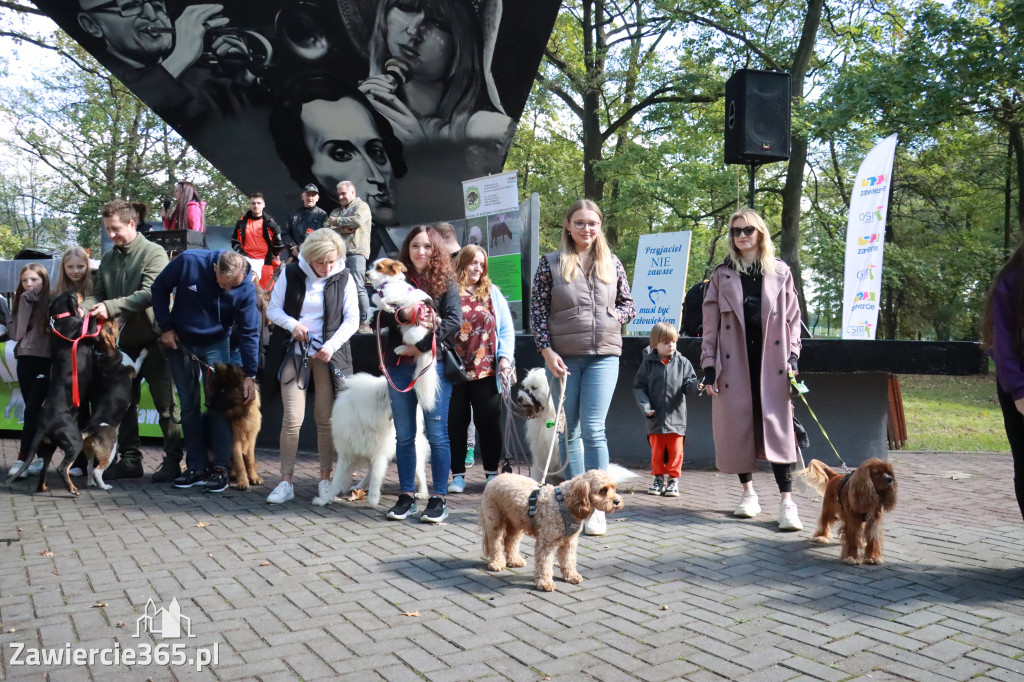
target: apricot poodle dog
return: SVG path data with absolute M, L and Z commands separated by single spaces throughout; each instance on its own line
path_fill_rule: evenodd
M 841 560 L 849 564 L 882 564 L 882 513 L 893 509 L 897 499 L 897 484 L 891 464 L 875 458 L 866 461 L 853 472 L 844 476 L 817 460 L 811 460 L 805 470 L 800 472 L 823 499 L 822 510 L 812 540 L 817 543 L 828 544 L 831 538 L 831 526 L 837 521 L 841 522 L 838 531 L 842 542 Z M 864 549 L 863 559 L 859 554 Z
M 537 588 L 543 591 L 554 591 L 553 559 L 556 552 L 562 575 L 566 582 L 577 584 L 583 580 L 577 569 L 576 554 L 582 523 L 596 510 L 612 513 L 622 508 L 622 498 L 617 494 L 615 481 L 604 470 L 592 470 L 555 486 L 542 486 L 528 477 L 508 473 L 499 475 L 487 484 L 482 495 L 479 522 L 484 534 L 483 547 L 489 570 L 500 571 L 506 567 L 523 567 L 526 561 L 518 550 L 524 533 L 536 538 L 535 579 Z M 539 490 L 533 502 L 530 495 Z

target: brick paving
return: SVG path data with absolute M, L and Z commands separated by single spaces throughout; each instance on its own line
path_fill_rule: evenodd
M 684 470 L 680 499 L 646 496 L 647 474 L 624 487 L 626 508 L 611 519 L 606 537 L 581 539 L 579 562 L 584 582 L 577 587 L 558 580 L 556 593 L 539 593 L 532 588 L 532 565 L 494 575 L 483 570 L 476 514 L 484 477 L 479 466 L 470 469 L 467 494 L 452 496 L 449 522 L 436 527 L 414 521 L 392 522 L 363 502 L 314 507 L 316 458 L 300 455 L 295 500 L 283 506 L 266 506 L 265 497 L 278 479 L 274 452 L 261 452 L 260 465 L 269 485 L 214 495 L 140 481 L 114 481 L 110 493 L 87 488 L 74 500 L 50 477 L 51 493 L 31 494 L 35 482 L 21 481 L 0 493 L 0 679 L 417 680 L 877 680 L 1024 679 L 1024 530 L 1012 490 L 1012 464 L 1009 455 L 892 453 L 901 489 L 898 507 L 886 520 L 885 565 L 851 567 L 838 562 L 839 547 L 813 545 L 807 531 L 782 534 L 775 527 L 777 509 L 770 472 L 754 476 L 765 512 L 753 521 L 730 517 L 740 490 L 735 478 L 708 471 Z M 217 644 L 219 662 L 199 673 L 187 666 L 11 665 L 15 642 L 29 648 L 129 648 L 184 641 L 186 654 Z M 135 639 L 134 628 L 149 599 L 165 608 L 176 597 L 196 637 L 184 640 Z M 819 502 L 798 492 L 802 522 L 812 528 Z M 16 441 L 0 441 L 0 471 L 15 458 Z M 393 466 L 384 488 L 384 504 L 393 504 L 397 478 Z M 157 453 L 148 450 L 147 472 L 157 466 Z

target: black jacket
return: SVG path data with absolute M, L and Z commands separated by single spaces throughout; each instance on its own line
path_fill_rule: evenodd
M 268 246 L 268 251 L 264 261 L 265 265 L 271 265 L 276 257 L 285 249 L 280 234 L 280 228 L 271 216 L 265 210 L 261 216 L 263 220 L 262 229 L 264 239 Z M 232 237 L 232 246 L 233 250 L 248 257 L 248 253 L 245 248 L 246 224 L 248 220 L 254 218 L 248 210 L 237 222 Z
M 435 329 L 435 334 L 438 346 L 438 354 L 445 348 L 454 348 L 454 339 L 462 324 L 461 302 L 458 287 L 454 280 L 450 280 L 445 293 L 440 299 L 436 300 L 438 323 Z M 386 339 L 381 339 L 386 350 L 385 361 L 390 365 L 397 365 L 397 357 L 394 353 L 394 348 L 401 344 L 401 331 L 394 315 L 383 311 L 379 313 L 382 332 L 386 329 L 387 333 Z M 431 352 L 433 338 L 429 335 L 416 345 L 419 350 L 425 352 Z
M 308 209 L 303 206 L 292 213 L 286 227 L 281 236 L 285 247 L 290 250 L 293 246 L 300 246 L 304 241 L 307 235 L 325 226 L 328 215 L 324 210 L 317 206 Z
M 685 393 L 696 393 L 698 383 L 693 366 L 683 355 L 675 351 L 667 364 L 663 363 L 656 350 L 649 346 L 643 350 L 643 359 L 633 384 L 634 395 L 639 406 L 645 417 L 649 411 L 654 410 L 656 414 L 646 420 L 648 433 L 653 434 L 671 433 L 685 435 L 687 419 Z
M 330 339 L 343 323 L 344 293 L 351 274 L 347 268 L 327 278 L 324 285 L 324 316 L 322 339 Z M 286 286 L 283 310 L 290 317 L 299 320 L 306 291 L 306 276 L 297 261 L 287 265 L 276 286 Z M 293 354 L 291 333 L 280 327 L 275 327 L 269 343 L 263 387 L 280 387 L 277 378 L 282 363 Z M 347 341 L 335 352 L 330 361 L 333 388 L 335 396 L 345 389 L 344 377 L 353 375 L 353 364 L 350 345 Z

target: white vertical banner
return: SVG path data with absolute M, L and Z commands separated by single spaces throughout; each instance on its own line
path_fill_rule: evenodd
M 680 316 L 687 274 L 691 232 L 679 232 L 646 234 L 640 236 L 634 270 L 634 278 L 631 290 L 637 315 L 627 326 L 626 334 L 649 334 L 654 325 L 663 321 L 672 323 L 678 330 L 681 324 Z
M 891 183 L 891 175 L 897 140 L 895 133 L 877 144 L 868 154 L 859 167 L 851 198 L 848 218 L 843 299 L 842 338 L 875 340 L 880 300 L 885 227 Z

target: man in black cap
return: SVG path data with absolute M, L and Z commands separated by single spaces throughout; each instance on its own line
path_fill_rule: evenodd
M 328 215 L 325 211 L 317 206 L 319 195 L 317 186 L 311 183 L 304 186 L 301 195 L 302 207 L 292 213 L 282 234 L 282 239 L 293 260 L 298 260 L 299 248 L 308 234 L 325 226 Z

